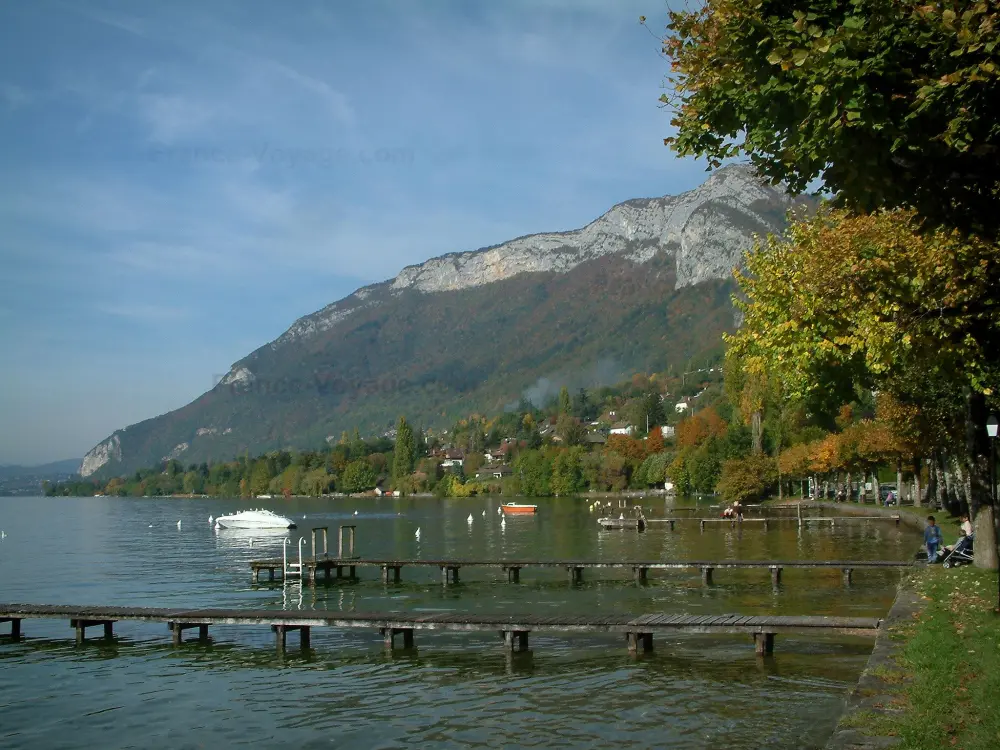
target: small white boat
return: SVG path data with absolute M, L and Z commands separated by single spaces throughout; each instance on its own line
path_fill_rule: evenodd
M 215 521 L 215 528 L 257 529 L 280 528 L 292 529 L 297 527 L 293 521 L 286 517 L 276 514 L 269 510 L 248 510 L 237 513 L 218 517 Z

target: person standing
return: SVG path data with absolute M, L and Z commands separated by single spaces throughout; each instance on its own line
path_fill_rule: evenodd
M 927 551 L 927 557 L 928 563 L 932 563 L 936 562 L 939 548 L 941 544 L 942 538 L 941 530 L 936 524 L 934 515 L 932 515 L 927 517 L 927 525 L 924 531 L 924 538 Z

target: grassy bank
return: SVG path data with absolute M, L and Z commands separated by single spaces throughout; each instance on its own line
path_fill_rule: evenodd
M 997 573 L 967 566 L 948 570 L 933 566 L 915 573 L 911 582 L 924 605 L 912 621 L 900 624 L 891 637 L 901 645 L 888 666 L 879 667 L 878 678 L 900 688 L 884 711 L 863 711 L 844 718 L 865 734 L 899 737 L 901 749 L 924 750 L 931 748 L 960 748 L 966 750 L 996 750 L 1000 745 L 1000 617 L 993 610 L 997 603 Z

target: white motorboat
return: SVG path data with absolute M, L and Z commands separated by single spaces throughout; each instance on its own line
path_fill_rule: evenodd
M 292 520 L 268 510 L 248 510 L 233 514 L 221 516 L 215 520 L 215 528 L 254 529 L 292 529 L 297 527 Z

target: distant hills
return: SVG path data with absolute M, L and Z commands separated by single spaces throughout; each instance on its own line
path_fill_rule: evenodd
M 446 425 L 473 411 L 496 412 L 526 396 L 545 396 L 545 390 L 613 383 L 638 370 L 666 370 L 719 346 L 721 333 L 734 327 L 731 272 L 756 234 L 781 233 L 794 198 L 758 181 L 748 166 L 730 166 L 714 172 L 701 187 L 680 195 L 625 201 L 580 230 L 523 237 L 480 250 L 444 255 L 405 269 L 394 279 L 362 288 L 347 297 L 295 322 L 281 337 L 239 360 L 214 388 L 182 408 L 119 430 L 88 452 L 79 469 L 84 476 L 121 474 L 173 457 L 187 464 L 282 448 L 313 448 L 358 426 L 363 435 L 386 431 L 401 413 L 422 426 Z
M 68 459 L 35 466 L 7 465 L 0 465 L 0 495 L 4 496 L 17 495 L 40 495 L 42 482 L 47 480 L 53 482 L 64 481 L 77 475 L 81 464 L 81 459 Z

